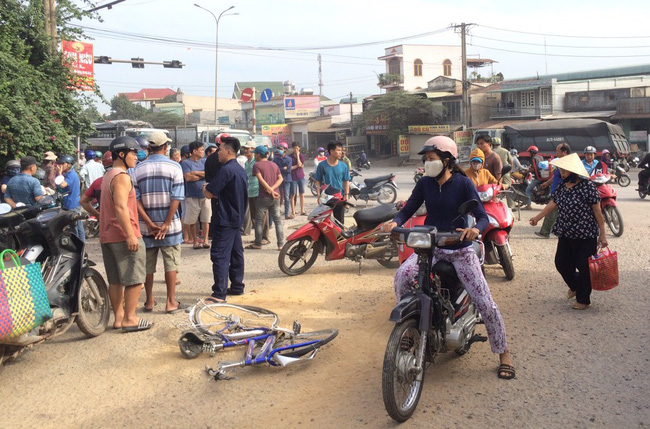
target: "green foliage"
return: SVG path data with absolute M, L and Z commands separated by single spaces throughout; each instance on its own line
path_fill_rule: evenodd
M 441 124 L 442 118 L 442 112 L 441 107 L 435 105 L 429 100 L 413 94 L 403 91 L 392 91 L 382 96 L 377 97 L 363 114 L 363 118 L 359 125 L 361 127 L 374 122 L 377 118 L 382 117 L 387 118 L 389 127 L 388 138 L 395 142 L 400 136 L 408 131 L 408 125 L 432 125 Z
M 48 149 L 58 153 L 74 153 L 73 136 L 85 136 L 91 131 L 90 120 L 79 113 L 91 103 L 86 96 L 68 88 L 71 76 L 59 51 L 51 53 L 52 42 L 44 31 L 43 0 L 0 0 L 0 154 L 8 158 L 32 155 L 39 157 Z M 57 0 L 57 34 L 62 37 L 76 39 L 80 37 L 79 30 L 66 26 L 65 19 L 78 18 L 86 14 L 69 0 Z
M 111 101 L 111 113 L 108 118 L 113 120 L 124 119 L 139 120 L 149 122 L 156 128 L 164 128 L 170 126 L 180 125 L 184 122 L 183 118 L 170 112 L 154 112 L 145 108 L 139 104 L 131 102 L 125 95 L 121 94 L 113 97 Z
M 383 74 L 379 74 L 378 77 L 378 86 L 392 85 L 396 84 L 403 83 L 403 76 L 398 74 L 389 74 L 385 73 Z

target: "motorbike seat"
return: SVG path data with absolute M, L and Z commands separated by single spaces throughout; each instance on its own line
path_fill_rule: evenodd
M 356 211 L 353 216 L 354 219 L 358 227 L 362 230 L 366 230 L 371 229 L 383 222 L 393 219 L 397 212 L 393 205 L 384 204 L 373 208 Z
M 365 185 L 368 187 L 372 187 L 381 182 L 388 180 L 395 175 L 391 174 L 387 174 L 389 175 L 384 175 L 373 178 L 368 178 L 364 180 Z
M 463 288 L 456 271 L 454 267 L 450 262 L 444 261 L 438 261 L 433 267 L 433 272 L 437 273 L 440 278 L 442 283 L 442 287 L 448 290 L 453 303 L 459 294 Z
M 13 211 L 0 216 L 0 228 L 8 228 L 15 227 L 24 221 L 25 221 L 25 217 L 21 214 L 15 211 Z

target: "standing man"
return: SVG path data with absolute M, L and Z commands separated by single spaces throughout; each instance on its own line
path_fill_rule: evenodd
M 498 181 L 501 177 L 501 172 L 503 165 L 502 161 L 498 154 L 493 151 L 491 146 L 492 140 L 490 136 L 485 134 L 482 134 L 477 137 L 476 141 L 477 147 L 483 151 L 485 157 L 484 168 L 487 169 Z
M 558 213 L 557 208 L 546 215 L 540 231 L 535 231 L 535 235 L 546 239 L 550 238 L 552 228 L 557 218 Z M 540 185 L 542 189 L 551 186 L 550 192 L 553 194 L 558 186 L 562 183 L 562 179 L 559 168 L 555 168 L 553 175 L 550 179 Z M 561 158 L 572 153 L 568 143 L 562 143 L 556 147 L 556 157 Z
M 113 168 L 107 173 L 102 182 L 102 199 L 100 223 L 100 240 L 103 258 L 109 284 L 109 295 L 115 318 L 113 327 L 128 332 L 147 330 L 154 324 L 135 315 L 145 276 L 145 248 L 139 228 L 136 195 L 131 179 L 126 170 L 136 165 L 139 146 L 132 137 L 122 136 L 113 140 L 109 146 L 113 159 Z
M 43 197 L 44 193 L 41 187 L 39 180 L 33 177 L 40 165 L 33 156 L 24 156 L 20 162 L 20 173 L 13 177 L 8 181 L 4 197 L 5 202 L 9 204 L 12 208 L 16 207 L 17 203 L 22 203 L 28 206 L 34 205 Z
M 327 147 L 329 155 L 326 161 L 320 163 L 316 169 L 315 178 L 318 196 L 320 200 L 321 188 L 322 183 L 342 191 L 343 198 L 347 198 L 349 191 L 349 181 L 351 180 L 348 168 L 344 163 L 339 160 L 342 158 L 342 144 L 338 142 L 330 142 Z M 339 205 L 334 208 L 333 213 L 335 218 L 344 226 L 344 205 Z
M 500 138 L 496 137 L 492 139 L 492 150 L 498 155 L 502 162 L 503 167 L 509 165 L 514 168 L 513 165 L 513 157 L 511 153 L 506 149 L 502 147 Z M 507 173 L 507 174 L 503 176 L 501 182 L 505 189 L 509 189 L 512 183 L 511 177 L 511 173 Z M 507 203 L 509 208 L 513 209 L 515 207 L 515 203 L 513 199 L 509 193 L 506 196 Z
M 292 207 L 292 202 L 290 197 L 292 184 L 292 176 L 291 172 L 292 168 L 292 160 L 286 153 L 288 146 L 286 142 L 281 142 L 276 150 L 277 155 L 273 160 L 277 165 L 282 175 L 283 181 L 280 187 L 280 194 L 285 207 L 284 214 L 286 219 L 293 219 L 295 216 L 295 207 Z
M 216 177 L 203 187 L 203 193 L 206 199 L 217 199 L 217 209 L 212 213 L 213 237 L 210 255 L 213 266 L 214 283 L 211 296 L 206 300 L 213 302 L 225 302 L 227 295 L 242 295 L 244 291 L 244 255 L 241 237 L 241 228 L 243 224 L 247 201 L 247 181 L 246 172 L 238 165 L 236 158 L 240 148 L 239 140 L 233 137 L 224 137 L 218 152 L 219 159 L 223 165 Z M 228 289 L 228 279 L 232 285 Z
M 94 181 L 103 176 L 105 172 L 105 170 L 101 162 L 101 156 L 99 159 L 96 155 L 96 151 L 88 150 L 86 152 L 86 162 L 83 167 L 81 167 L 79 174 L 80 178 L 84 183 L 86 188 L 90 187 Z
M 295 207 L 297 203 L 296 199 L 299 194 L 300 200 L 300 215 L 306 215 L 304 204 L 305 178 L 304 169 L 305 156 L 301 152 L 301 147 L 299 142 L 293 142 L 293 152 L 291 156 L 292 162 L 292 178 L 291 195 L 292 213 L 295 217 L 296 212 Z
M 73 210 L 81 213 L 80 196 L 80 181 L 78 176 L 73 167 L 74 165 L 74 158 L 70 155 L 62 155 L 57 160 L 56 167 L 57 175 L 62 175 L 64 180 L 59 186 L 66 196 L 63 197 L 62 205 L 65 210 Z M 81 220 L 78 220 L 75 233 L 82 241 L 85 241 L 85 231 Z
M 205 183 L 205 163 L 203 143 L 199 141 L 195 141 L 189 144 L 190 155 L 189 159 L 184 160 L 181 164 L 186 186 L 186 193 L 185 197 L 187 211 L 184 222 L 188 227 L 189 237 L 193 242 L 193 249 L 209 248 L 207 241 L 209 238 L 209 224 L 211 216 L 211 205 L 209 200 L 204 197 L 202 188 Z M 206 243 L 200 242 L 197 226 L 199 219 L 200 221 Z
M 55 164 L 57 158 L 55 154 L 51 151 L 47 151 L 44 155 L 43 166 L 46 176 L 43 184 L 53 190 L 56 189 L 56 185 L 54 181 L 56 177 Z
M 257 146 L 254 141 L 248 141 L 244 147 L 244 153 L 247 159 L 244 167 L 247 174 L 248 186 L 247 190 L 248 200 L 248 206 L 247 211 L 250 217 L 254 234 L 257 209 L 257 203 L 259 195 L 259 181 L 253 172 L 253 168 L 256 163 L 254 151 Z M 263 235 L 262 244 L 269 244 L 269 232 L 268 219 L 266 216 L 264 219 Z
M 539 153 L 539 149 L 535 146 L 531 146 L 527 149 L 530 155 L 532 172 L 533 177 L 531 181 L 527 187 L 525 192 L 529 199 L 527 205 L 524 209 L 530 210 L 532 201 L 531 199 L 532 193 L 535 188 L 539 183 L 543 181 L 540 172 L 539 163 L 544 161 L 543 157 Z
M 278 251 L 282 249 L 284 238 L 280 210 L 280 195 L 277 191 L 283 180 L 281 172 L 276 164 L 267 160 L 268 154 L 268 149 L 264 146 L 257 146 L 254 152 L 256 161 L 253 167 L 253 175 L 257 177 L 259 184 L 259 194 L 257 202 L 255 224 L 255 242 L 246 247 L 246 249 L 261 249 L 263 244 L 263 231 L 265 222 L 265 218 L 268 218 L 270 212 L 275 224 Z
M 140 228 L 146 249 L 146 274 L 145 287 L 146 297 L 144 311 L 151 312 L 155 304 L 153 293 L 153 283 L 156 270 L 158 251 L 162 253 L 164 267 L 167 296 L 165 311 L 170 314 L 189 307 L 176 300 L 175 291 L 177 276 L 181 260 L 182 227 L 178 211 L 181 202 L 184 198 L 183 173 L 179 164 L 165 156 L 170 140 L 163 132 L 155 131 L 148 138 L 149 157 L 136 166 L 133 176 L 140 219 Z

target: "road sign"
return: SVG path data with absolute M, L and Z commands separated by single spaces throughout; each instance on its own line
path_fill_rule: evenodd
M 261 92 L 260 99 L 262 102 L 268 102 L 272 98 L 273 94 L 271 89 L 268 88 Z
M 253 96 L 253 89 L 249 87 L 243 90 L 241 94 L 241 100 L 242 102 L 246 102 L 250 101 Z

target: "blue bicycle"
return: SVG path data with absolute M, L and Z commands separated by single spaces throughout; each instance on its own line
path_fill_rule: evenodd
M 219 351 L 230 347 L 247 346 L 243 360 L 231 362 L 219 362 L 217 369 L 206 368 L 208 373 L 216 380 L 229 379 L 227 373 L 236 368 L 264 364 L 284 367 L 295 363 L 308 361 L 314 358 L 320 347 L 328 343 L 338 335 L 338 330 L 330 329 L 311 332 L 301 332 L 301 324 L 295 320 L 292 331 L 278 326 L 279 318 L 275 313 L 262 308 L 244 305 L 236 305 L 225 303 L 207 304 L 201 300 L 190 310 L 189 319 L 192 329 L 183 332 L 179 340 L 179 347 L 183 356 L 188 359 L 196 358 L 203 352 L 208 352 L 212 357 Z

